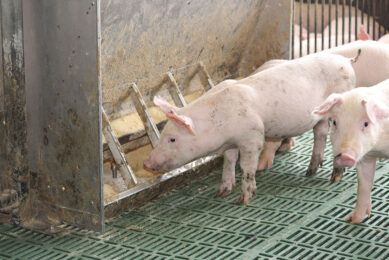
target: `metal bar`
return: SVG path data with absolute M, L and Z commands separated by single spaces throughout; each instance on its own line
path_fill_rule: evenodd
M 149 112 L 142 96 L 136 84 L 135 83 L 131 83 L 130 87 L 130 91 L 133 102 L 138 113 L 145 127 L 145 129 L 150 139 L 152 145 L 154 148 L 158 144 L 160 136 L 158 129 L 155 124 Z
M 317 14 L 318 4 L 318 0 L 315 0 L 314 19 L 314 35 L 315 39 L 314 50 L 316 54 L 317 51 Z
M 215 87 L 209 74 L 203 62 L 199 62 L 199 66 L 198 64 L 201 73 L 199 74 L 201 81 L 203 84 L 205 90 L 207 91 Z
M 119 170 L 124 181 L 127 187 L 130 188 L 132 183 L 137 184 L 137 180 L 135 175 L 128 163 L 122 150 L 120 144 L 116 135 L 113 131 L 107 115 L 102 108 L 102 114 L 103 132 L 114 159 L 116 163 L 119 167 Z
M 355 39 L 357 39 L 358 31 L 358 18 L 357 20 L 358 14 L 358 1 L 355 1 Z
M 365 4 L 364 0 L 362 0 L 362 4 L 361 13 L 362 13 L 361 20 L 362 25 L 364 25 L 364 20 L 365 8 Z
M 311 0 L 307 0 L 307 54 L 310 54 L 310 39 L 309 35 L 310 29 L 310 8 Z
M 385 13 L 386 13 L 388 7 L 387 6 L 388 1 L 386 0 L 383 2 L 382 12 Z M 384 25 L 384 33 L 385 35 L 388 31 L 388 27 L 387 29 L 388 24 L 387 23 L 385 27 Z M 380 17 L 384 18 L 386 17 L 382 16 Z M 389 19 L 385 20 L 388 21 L 388 20 Z
M 342 44 L 345 44 L 345 0 L 343 0 L 342 3 Z
M 349 20 L 348 26 L 349 26 L 348 30 L 349 34 L 349 38 L 348 42 L 351 42 L 351 4 L 352 4 L 351 0 L 350 0 L 348 4 L 349 10 L 348 16 Z
M 367 5 L 367 10 L 368 8 L 367 13 L 368 17 L 367 18 L 367 31 L 368 35 L 370 32 L 370 13 L 371 15 L 370 1 Z
M 336 25 L 335 34 L 336 32 L 335 39 L 335 46 L 338 46 L 338 12 L 339 4 L 339 0 L 336 0 L 336 11 L 335 9 L 336 15 L 335 13 L 336 21 Z
M 293 22 L 291 28 L 291 42 L 290 55 L 291 59 L 293 59 L 295 58 L 294 55 L 295 37 L 295 28 L 294 24 L 295 14 L 295 1 L 292 1 L 292 19 L 291 19 Z
M 322 36 L 321 39 L 322 45 L 321 50 L 324 50 L 324 37 L 325 39 L 324 34 L 324 9 L 325 1 L 321 1 L 321 12 L 322 10 L 321 15 L 322 13 L 321 18 L 321 32 Z
M 372 36 L 373 40 L 376 40 L 376 34 L 375 30 L 376 26 L 376 21 L 375 23 L 376 19 L 375 20 L 376 16 L 376 1 L 372 1 L 372 7 L 373 11 L 372 9 L 373 14 L 372 12 L 373 22 L 373 29 Z
M 383 15 L 382 4 L 382 0 L 379 0 L 379 15 L 380 21 L 379 19 L 380 23 L 378 32 L 378 39 L 381 38 L 381 30 L 382 28 L 381 21 L 383 21 Z
M 303 26 L 302 13 L 303 0 L 300 0 L 299 17 L 299 27 L 300 25 L 299 31 L 300 29 L 299 36 L 299 57 L 303 56 L 302 55 L 302 30 Z
M 329 27 L 328 43 L 328 48 L 329 48 L 333 47 L 331 45 L 331 23 L 332 15 L 331 17 L 332 9 L 332 0 L 329 1 L 329 7 L 328 5 L 329 11 L 328 9 L 329 20 L 328 29 Z
M 187 105 L 185 100 L 184 99 L 184 98 L 180 91 L 177 83 L 171 72 L 167 72 L 166 76 L 168 80 L 168 88 L 169 92 L 172 97 L 175 104 L 176 105 L 179 107 L 183 107 Z

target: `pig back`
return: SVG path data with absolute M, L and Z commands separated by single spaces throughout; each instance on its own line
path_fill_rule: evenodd
M 356 77 L 356 87 L 365 86 L 372 86 L 377 84 L 388 78 L 389 78 L 389 45 L 380 42 L 372 41 L 356 41 L 334 48 L 330 49 L 324 52 L 341 55 L 349 58 L 354 57 L 359 49 L 361 49 L 361 54 L 357 62 L 352 65 L 355 71 Z
M 258 94 L 259 99 L 256 104 L 253 104 L 261 115 L 265 128 L 265 136 L 272 138 L 281 138 L 299 135 L 309 130 L 317 123 L 318 119 L 313 117 L 311 113 L 315 107 L 319 105 L 332 93 L 340 93 L 352 89 L 355 85 L 355 75 L 351 65 L 350 60 L 339 55 L 327 54 L 316 54 L 289 61 L 266 70 L 240 81 L 240 82 L 253 86 Z

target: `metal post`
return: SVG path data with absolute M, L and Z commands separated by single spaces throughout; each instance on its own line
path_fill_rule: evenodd
M 303 2 L 304 1 L 300 0 L 299 17 L 299 27 L 300 25 L 299 31 L 300 29 L 299 35 L 300 33 L 299 42 L 299 57 L 303 56 L 302 55 L 302 31 L 303 25 L 302 10 Z
M 27 175 L 28 171 L 27 148 L 27 137 L 26 104 L 25 74 L 24 51 L 23 28 L 22 0 L 1 0 L 2 52 L 3 75 L 4 99 L 4 119 L 0 127 L 5 127 L 5 152 L 7 160 L 5 163 L 8 164 L 6 173 L 9 173 L 8 180 L 14 180 L 7 186 L 12 186 L 16 189 L 20 195 L 27 192 Z
M 291 19 L 293 22 L 291 28 L 291 43 L 290 54 L 290 58 L 292 59 L 296 58 L 294 56 L 295 36 L 295 28 L 294 24 L 295 14 L 295 1 L 292 1 L 292 19 Z
M 339 0 L 336 0 L 336 11 L 335 9 L 336 15 L 335 13 L 336 21 L 336 25 L 335 34 L 336 32 L 335 39 L 335 46 L 338 46 L 338 12 L 339 4 Z
M 160 136 L 159 131 L 152 118 L 149 112 L 142 96 L 136 84 L 135 83 L 131 83 L 130 88 L 129 88 L 133 102 L 138 113 L 145 127 L 145 129 L 150 139 L 152 146 L 154 147 L 158 144 Z
M 130 188 L 131 186 L 131 180 L 136 186 L 137 182 L 136 177 L 128 163 L 122 150 L 119 142 L 116 136 L 111 127 L 108 117 L 102 108 L 102 114 L 103 132 L 114 159 L 116 163 L 119 167 L 119 170 L 124 181 L 127 187 Z
M 186 102 L 180 91 L 177 83 L 171 72 L 167 72 L 166 75 L 168 82 L 168 88 L 169 92 L 172 97 L 174 102 L 177 106 L 182 107 L 186 106 Z
M 307 2 L 307 31 L 308 29 L 307 36 L 307 54 L 310 54 L 310 39 L 309 35 L 310 31 L 310 7 L 311 1 L 309 0 Z

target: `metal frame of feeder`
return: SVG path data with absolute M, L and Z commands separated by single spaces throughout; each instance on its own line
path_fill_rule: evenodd
M 154 148 L 159 141 L 160 135 L 159 131 L 149 112 L 145 102 L 135 82 L 132 82 L 119 99 L 121 103 L 129 96 L 130 96 L 135 106 L 136 110 L 144 125 L 149 141 Z M 195 167 L 205 163 L 217 157 L 217 155 L 213 155 L 202 158 L 187 164 L 186 165 L 159 176 L 156 180 L 139 184 L 119 194 L 119 196 L 115 195 L 115 199 L 109 201 L 105 206 L 116 203 L 124 198 L 131 196 L 135 194 L 176 176 Z M 165 84 L 167 84 L 169 92 L 175 104 L 180 107 L 186 106 L 186 103 L 177 83 L 172 73 L 168 71 L 161 82 L 157 87 L 159 89 Z M 185 80 L 185 84 L 189 84 L 194 77 L 198 74 L 200 76 L 201 82 L 205 90 L 208 90 L 214 87 L 214 85 L 205 66 L 201 61 L 198 64 Z M 123 150 L 119 142 L 111 142 L 110 149 L 113 155 L 115 150 Z M 112 135 L 113 131 L 108 131 L 105 135 Z M 122 163 L 115 158 L 114 158 L 117 164 Z M 131 169 L 127 162 L 126 162 L 129 169 Z M 110 123 L 109 122 L 108 118 L 105 119 Z

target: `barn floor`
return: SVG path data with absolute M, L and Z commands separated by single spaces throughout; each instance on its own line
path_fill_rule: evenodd
M 333 184 L 329 182 L 331 168 L 330 149 L 326 150 L 326 161 L 316 177 L 308 178 L 303 175 L 309 162 L 313 134 L 309 133 L 297 139 L 297 145 L 289 152 L 277 155 L 274 167 L 265 172 L 257 174 L 257 194 L 247 207 L 236 204 L 239 194 L 238 188 L 231 195 L 224 199 L 215 196 L 221 177 L 220 171 L 181 189 L 172 192 L 107 224 L 105 235 L 85 231 L 69 226 L 62 226 L 69 230 L 69 234 L 58 237 L 52 237 L 16 227 L 11 227 L 0 224 L 0 259 L 193 259 L 264 259 L 268 258 L 287 259 L 389 259 L 389 173 L 389 165 L 382 162 L 378 163 L 376 179 L 373 191 L 373 215 L 362 224 L 352 225 L 343 221 L 353 208 L 356 198 L 356 176 L 354 171 L 348 171 L 341 182 Z M 236 186 L 240 187 L 240 180 Z

